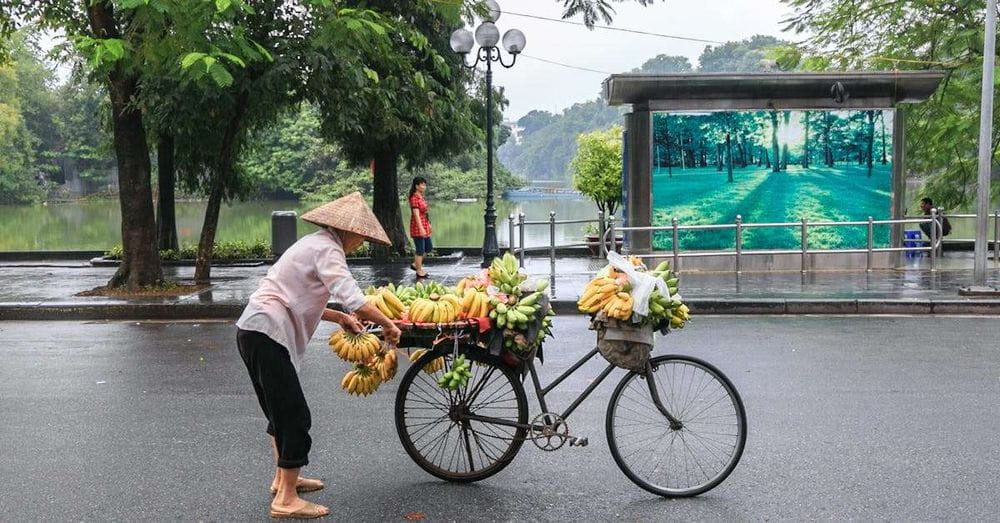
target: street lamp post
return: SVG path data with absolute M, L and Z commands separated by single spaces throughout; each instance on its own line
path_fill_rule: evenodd
M 493 134 L 492 63 L 496 62 L 506 68 L 512 67 L 516 61 L 517 55 L 524 49 L 526 41 L 522 32 L 516 29 L 509 30 L 502 36 L 502 44 L 512 57 L 509 64 L 503 61 L 501 52 L 497 45 L 501 40 L 499 32 L 495 24 L 501 13 L 499 6 L 495 0 L 486 0 L 488 12 L 483 18 L 483 22 L 476 28 L 474 38 L 471 32 L 463 28 L 454 31 L 450 38 L 450 44 L 453 51 L 463 56 L 463 65 L 473 70 L 482 61 L 486 66 L 486 138 L 487 160 L 487 184 L 486 207 L 484 213 L 484 223 L 485 227 L 482 251 L 483 258 L 482 267 L 488 267 L 499 254 L 499 249 L 496 236 L 496 212 L 493 191 Z M 471 64 L 466 63 L 465 56 L 473 49 L 474 41 L 479 44 L 475 61 Z

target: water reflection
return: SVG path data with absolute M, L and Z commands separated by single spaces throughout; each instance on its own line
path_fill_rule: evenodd
M 27 206 L 0 206 L 0 250 L 45 250 L 106 249 L 120 242 L 120 211 L 117 201 L 96 201 Z M 292 201 L 238 202 L 223 208 L 220 216 L 218 240 L 259 239 L 270 240 L 270 213 L 277 210 L 294 210 L 301 214 L 317 204 Z M 483 203 L 431 202 L 429 213 L 433 222 L 436 246 L 481 246 L 483 239 Z M 528 221 L 547 220 L 550 211 L 554 210 L 558 219 L 596 219 L 596 208 L 589 200 L 534 200 L 522 202 L 497 201 L 497 239 L 503 247 L 508 244 L 508 215 L 524 212 Z M 178 202 L 176 206 L 178 234 L 182 243 L 197 244 L 205 209 L 205 202 Z M 579 243 L 584 236 L 580 224 L 556 226 L 556 243 Z M 526 242 L 529 247 L 547 245 L 549 241 L 548 225 L 526 227 Z M 313 226 L 299 221 L 299 236 L 315 231 Z M 403 207 L 404 224 L 409 224 L 409 208 Z

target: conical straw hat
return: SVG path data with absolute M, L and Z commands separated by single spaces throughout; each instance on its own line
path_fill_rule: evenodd
M 391 245 L 389 238 L 378 220 L 363 198 L 360 192 L 355 192 L 309 211 L 300 217 L 304 220 L 319 226 L 330 227 L 358 234 L 370 241 L 386 245 Z

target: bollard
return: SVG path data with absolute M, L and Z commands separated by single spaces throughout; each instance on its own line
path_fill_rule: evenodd
M 514 243 L 515 239 L 515 218 L 514 214 L 509 214 L 508 219 L 508 223 L 509 227 L 508 232 L 508 251 L 511 255 L 516 256 L 517 254 Z
M 518 216 L 519 222 L 519 243 L 520 249 L 519 264 L 520 268 L 524 268 L 526 247 L 525 249 L 525 215 L 522 211 Z
M 736 253 L 735 257 L 736 261 L 736 272 L 737 274 L 741 273 L 742 240 L 742 216 L 738 214 L 735 221 L 736 228 L 735 231 L 735 239 Z
M 938 230 L 937 220 L 938 212 L 937 208 L 932 208 L 930 216 L 931 223 L 930 232 L 931 230 L 930 239 L 930 244 L 931 248 L 930 253 L 930 269 L 932 272 L 936 271 L 937 254 Z
M 997 265 L 1000 266 L 1000 209 L 994 212 L 994 258 Z
M 867 250 L 866 271 L 871 273 L 873 266 L 873 217 L 868 215 L 867 232 Z
M 673 267 L 673 271 L 678 274 L 680 274 L 679 244 L 678 223 L 678 219 L 676 217 L 672 217 L 672 233 Z
M 609 218 L 609 222 L 606 234 L 610 237 L 610 251 L 618 252 L 617 248 L 616 237 L 615 222 L 615 218 L 613 214 Z M 606 241 L 603 238 L 602 241 Z
M 556 246 L 555 245 L 555 219 L 556 211 L 550 211 L 549 223 L 550 235 L 550 269 L 553 275 L 554 274 L 555 266 Z
M 807 219 L 802 217 L 801 222 L 801 273 L 804 274 L 807 272 L 807 255 L 808 251 L 807 228 Z
M 599 244 L 598 253 L 601 259 L 606 258 L 606 246 L 605 242 L 606 224 L 604 211 L 599 211 L 598 216 L 598 240 Z
M 297 239 L 297 213 L 294 211 L 273 211 L 271 217 L 271 247 L 272 253 L 275 258 L 280 257 Z

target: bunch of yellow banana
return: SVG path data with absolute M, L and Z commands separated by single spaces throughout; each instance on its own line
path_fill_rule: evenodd
M 601 310 L 622 290 L 617 280 L 612 277 L 606 276 L 598 276 L 590 281 L 585 289 L 583 294 L 578 301 L 578 308 L 581 312 L 593 314 Z
M 416 299 L 411 305 L 408 313 L 410 321 L 421 323 L 447 323 L 455 321 L 457 319 L 462 308 L 462 302 L 458 297 L 452 294 L 445 294 L 443 295 L 433 294 L 427 299 L 422 298 Z
M 422 369 L 427 373 L 430 374 L 436 373 L 445 367 L 445 361 L 443 357 L 438 357 L 429 364 Z M 427 349 L 415 349 L 409 356 L 410 361 L 414 363 L 418 362 L 423 355 L 427 353 Z
M 618 292 L 606 303 L 602 310 L 609 317 L 624 321 L 630 320 L 632 314 L 633 302 L 631 295 L 625 292 Z
M 379 372 L 371 366 L 362 364 L 355 366 L 353 370 L 347 372 L 342 381 L 341 385 L 349 394 L 363 396 L 367 396 L 376 391 L 381 382 Z
M 341 329 L 332 334 L 329 339 L 329 343 L 331 350 L 344 360 L 349 362 L 360 363 L 366 362 L 374 356 L 379 349 L 381 343 L 379 339 L 376 335 L 369 333 L 354 334 Z
M 386 351 L 376 355 L 373 361 L 373 365 L 376 370 L 377 371 L 382 382 L 386 382 L 392 379 L 396 373 L 398 365 L 397 357 L 395 349 L 390 348 Z
M 385 287 L 379 287 L 374 294 L 365 296 L 365 301 L 375 306 L 386 316 L 391 320 L 395 320 L 401 318 L 405 308 L 402 302 L 392 291 Z
M 466 316 L 471 318 L 482 317 L 486 317 L 489 315 L 491 308 L 490 300 L 487 294 L 470 287 L 465 289 L 463 298 L 461 304 L 461 310 Z

